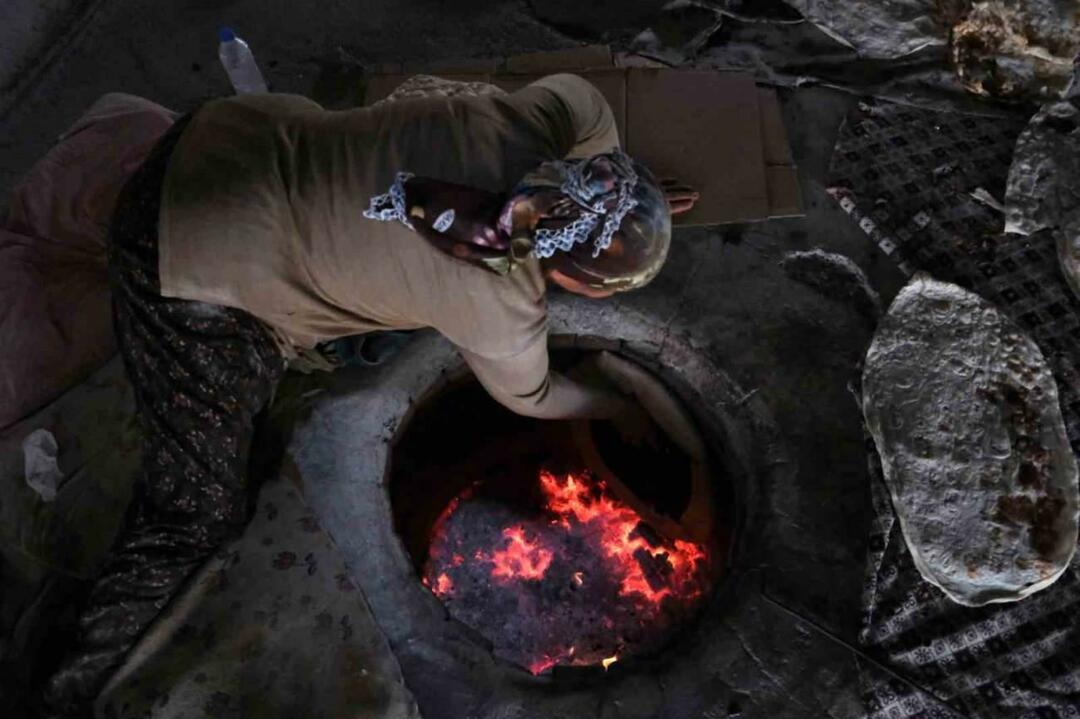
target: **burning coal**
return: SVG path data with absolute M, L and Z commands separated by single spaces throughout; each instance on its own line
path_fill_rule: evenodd
M 706 549 L 694 543 L 660 537 L 633 509 L 613 498 L 602 482 L 585 473 L 558 476 L 544 470 L 538 474 L 540 504 L 531 514 L 483 496 L 472 488 L 451 501 L 435 524 L 423 581 L 444 603 L 454 618 L 472 627 L 493 643 L 496 655 L 514 661 L 536 674 L 556 665 L 601 665 L 606 669 L 620 657 L 657 648 L 669 632 L 701 603 L 709 584 Z

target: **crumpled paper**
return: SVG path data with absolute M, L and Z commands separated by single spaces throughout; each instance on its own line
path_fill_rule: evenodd
M 29 434 L 23 441 L 22 446 L 24 458 L 24 467 L 26 482 L 44 501 L 51 502 L 55 500 L 57 492 L 65 477 L 58 464 L 59 447 L 55 436 L 47 429 L 37 429 Z

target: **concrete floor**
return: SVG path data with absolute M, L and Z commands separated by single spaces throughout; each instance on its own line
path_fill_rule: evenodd
M 904 278 L 824 193 L 824 178 L 837 129 L 853 101 L 849 95 L 821 88 L 786 92 L 782 99 L 789 134 L 800 170 L 807 217 L 678 234 L 669 266 L 649 290 L 620 300 L 625 312 L 670 313 L 670 328 L 718 364 L 741 386 L 756 391 L 778 426 L 795 464 L 788 486 L 768 487 L 771 506 L 768 546 L 758 553 L 770 594 L 847 641 L 855 643 L 871 510 L 860 413 L 849 389 L 874 328 L 852 304 L 830 299 L 787 276 L 778 264 L 788 252 L 820 248 L 849 257 L 864 270 L 886 303 L 901 287 Z M 230 23 L 250 42 L 274 89 L 330 100 L 349 94 L 341 89 L 354 63 L 474 57 L 571 46 L 575 41 L 537 20 L 525 2 L 464 0 L 339 0 L 304 4 L 282 0 L 197 0 L 149 5 L 133 0 L 97 1 L 32 81 L 0 112 L 0 202 L 20 176 L 94 99 L 108 91 L 134 92 L 180 111 L 229 89 L 216 57 L 216 26 Z M 727 623 L 745 646 L 745 655 L 729 667 L 729 680 L 749 717 L 862 716 L 854 656 L 810 627 L 754 596 Z
M 33 66 L 68 27 L 79 10 L 78 0 L 7 0 L 0 8 L 0 104 L 19 86 L 28 80 Z
M 217 27 L 228 24 L 250 43 L 273 90 L 317 96 L 321 78 L 341 67 L 343 57 L 362 63 L 476 57 L 573 46 L 573 41 L 534 19 L 523 2 L 511 0 L 322 0 L 317 3 L 298 3 L 287 0 L 191 0 L 149 5 L 135 0 L 94 0 L 59 43 L 35 63 L 33 82 L 19 93 L 0 96 L 0 198 L 3 202 L 12 184 L 97 97 L 112 90 L 144 96 L 180 112 L 193 108 L 200 101 L 231 91 L 217 58 Z

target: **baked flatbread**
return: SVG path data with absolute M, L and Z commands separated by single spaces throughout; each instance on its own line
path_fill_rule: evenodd
M 882 459 L 884 474 L 907 545 L 922 576 L 958 603 L 972 606 L 1018 600 L 1055 582 L 1069 563 L 1077 543 L 1077 465 L 1066 436 L 1055 381 L 1038 347 L 1009 319 L 982 298 L 956 286 L 919 274 L 896 298 L 878 330 L 867 355 L 863 378 L 863 411 Z

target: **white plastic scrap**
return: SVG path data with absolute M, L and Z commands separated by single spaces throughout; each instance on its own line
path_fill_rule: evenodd
M 23 441 L 24 469 L 26 482 L 45 502 L 52 502 L 56 497 L 58 489 L 65 477 L 58 464 L 59 447 L 55 436 L 47 429 L 39 429 L 30 433 Z

